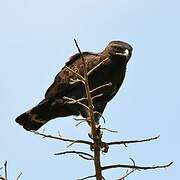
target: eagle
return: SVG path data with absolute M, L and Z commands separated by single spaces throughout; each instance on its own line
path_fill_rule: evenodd
M 46 91 L 44 99 L 38 104 L 34 107 L 20 115 L 16 118 L 16 122 L 20 124 L 25 129 L 29 131 L 33 130 L 35 131 L 51 120 L 60 117 L 64 117 L 73 115 L 76 116 L 81 116 L 86 119 L 90 118 L 89 117 L 89 113 L 87 107 L 86 93 L 84 83 L 78 78 L 78 74 L 84 77 L 84 68 L 83 61 L 85 61 L 88 75 L 88 81 L 93 101 L 93 105 L 95 114 L 95 120 L 98 125 L 99 120 L 108 102 L 115 96 L 122 84 L 125 77 L 126 69 L 127 64 L 132 54 L 133 49 L 131 45 L 125 42 L 121 41 L 111 41 L 105 48 L 102 52 L 97 53 L 87 52 L 77 53 L 70 57 L 61 70 L 56 76 L 53 83 Z M 82 99 L 81 103 L 77 103 L 79 99 Z M 68 100 L 74 100 L 75 104 L 73 102 Z

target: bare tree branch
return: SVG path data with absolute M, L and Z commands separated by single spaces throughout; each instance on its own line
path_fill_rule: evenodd
M 21 173 L 17 176 L 16 180 L 19 180 L 22 174 L 22 172 L 19 172 Z
M 94 114 L 97 114 L 103 119 L 104 125 L 106 121 L 105 122 L 105 117 L 99 112 L 98 111 L 94 111 Z
M 78 50 L 82 60 L 84 68 L 84 73 L 85 89 L 88 102 L 89 112 L 91 119 L 91 126 L 92 134 L 95 138 L 97 135 L 95 121 L 95 119 L 93 109 L 93 103 L 92 98 L 90 93 L 90 89 L 88 81 L 87 69 L 87 65 L 85 60 L 80 49 L 78 44 L 76 40 L 77 39 L 74 39 L 75 43 L 76 46 Z
M 5 179 L 8 180 L 8 173 L 7 166 L 7 162 L 6 160 L 4 165 L 5 169 Z
M 69 85 L 70 84 L 74 84 L 80 82 L 82 82 L 84 85 L 84 81 L 79 79 L 70 79 Z M 74 73 L 75 73 L 75 72 L 74 71 Z
M 157 139 L 161 136 L 156 136 L 154 137 L 145 139 L 137 140 L 133 140 L 121 141 L 117 141 L 106 143 L 109 145 L 121 145 L 122 144 L 126 145 L 127 144 L 140 143 L 150 141 L 152 141 Z
M 97 98 L 103 96 L 102 92 L 101 94 L 96 95 L 92 97 L 92 101 Z
M 173 162 L 169 162 L 171 163 L 165 165 L 151 166 L 137 166 L 131 165 L 117 164 L 113 165 L 105 166 L 102 167 L 102 171 L 105 170 L 116 168 L 129 168 L 133 169 L 146 170 L 155 169 L 159 169 L 166 168 L 173 164 Z
M 67 142 L 75 143 L 79 143 L 84 144 L 91 145 L 93 144 L 89 141 L 81 140 L 76 140 L 65 138 L 58 136 L 54 136 L 47 134 L 41 133 L 36 131 L 32 131 L 34 134 L 42 136 L 43 138 L 47 138 L 59 140 Z
M 96 175 L 96 180 L 102 180 L 101 162 L 100 161 L 100 153 L 101 147 L 99 147 L 99 144 L 101 144 L 101 135 L 100 131 L 97 130 L 100 130 L 96 128 L 96 122 L 95 122 L 93 101 L 91 96 L 89 84 L 88 80 L 88 76 L 91 72 L 92 74 L 92 70 L 94 70 L 98 67 L 93 68 L 90 72 L 89 70 L 89 74 L 88 75 L 87 69 L 86 61 L 85 60 L 83 56 L 76 40 L 77 39 L 74 39 L 76 46 L 79 52 L 82 59 L 83 64 L 84 68 L 84 72 L 85 86 L 86 95 L 87 97 L 89 110 L 90 122 L 92 136 L 94 143 L 94 163 Z
M 67 100 L 70 101 L 66 103 L 73 104 L 71 102 L 77 103 L 78 104 L 84 107 L 88 110 L 89 110 L 89 107 L 85 105 L 85 104 L 75 100 L 75 99 L 67 97 L 64 96 L 63 99 L 65 100 Z
M 118 131 L 109 129 L 107 128 L 101 128 L 101 130 L 105 130 L 110 132 L 113 133 L 118 133 Z
M 74 74 L 77 75 L 80 80 L 82 80 L 83 83 L 85 80 L 83 77 L 84 76 L 82 76 L 78 73 L 73 70 L 67 66 L 64 67 Z
M 116 180 L 125 180 L 126 176 L 127 177 L 135 171 L 136 171 L 136 169 L 132 169 L 132 170 L 126 172 L 126 174 L 122 177 Z
M 85 159 L 87 160 L 93 160 L 94 159 L 93 156 L 91 154 L 80 151 L 64 151 L 64 152 L 56 153 L 53 155 L 76 154 Z M 88 156 L 89 158 L 85 157 L 84 156 Z M 83 155 L 85 155 L 83 156 Z
M 92 69 L 87 73 L 88 76 L 94 72 L 98 67 L 106 62 L 109 58 L 106 58 L 102 61 Z
M 96 175 L 90 175 L 92 176 L 87 176 L 83 178 L 77 179 L 78 180 L 84 180 L 96 177 Z
M 69 100 L 68 103 L 69 104 L 73 104 L 80 103 L 82 101 L 87 100 L 87 98 L 74 99 L 65 97 L 62 98 L 68 100 Z M 84 104 L 87 109 L 89 108 Z M 83 103 L 82 102 L 82 104 L 83 104 Z
M 111 81 L 110 83 L 105 84 L 97 87 L 94 89 L 90 91 L 90 93 L 94 93 L 96 91 L 105 87 L 110 86 L 112 85 Z

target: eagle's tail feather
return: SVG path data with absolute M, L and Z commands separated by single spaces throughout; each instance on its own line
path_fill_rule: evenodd
M 26 112 L 22 114 L 16 118 L 16 122 L 23 126 L 23 128 L 30 131 L 31 130 L 37 130 L 47 122 L 52 119 L 56 117 L 56 113 L 53 114 L 52 112 L 54 109 L 53 105 L 52 107 L 52 102 L 51 102 L 48 100 L 42 100 L 38 105 Z
M 28 113 L 32 111 L 31 110 L 22 114 L 16 118 L 16 122 L 23 126 L 23 128 L 30 131 L 31 130 L 37 130 L 43 125 L 45 124 L 39 120 L 40 121 L 36 121 L 33 119 L 31 114 Z

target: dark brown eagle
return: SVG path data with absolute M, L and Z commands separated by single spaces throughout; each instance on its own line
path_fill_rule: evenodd
M 84 68 L 82 60 L 82 55 L 86 63 L 87 69 L 89 73 L 88 79 L 90 88 L 92 90 L 96 88 L 105 84 L 111 83 L 111 86 L 105 86 L 96 90 L 97 91 L 92 91 L 92 97 L 96 96 L 100 94 L 102 95 L 93 99 L 94 111 L 100 112 L 94 115 L 97 123 L 98 123 L 100 116 L 103 112 L 107 104 L 115 95 L 121 86 L 124 79 L 126 70 L 126 66 L 131 56 L 133 48 L 129 44 L 125 42 L 119 41 L 111 41 L 108 45 L 103 51 L 99 53 L 83 52 L 82 54 L 78 53 L 72 56 L 62 69 L 57 75 L 53 83 L 48 89 L 43 100 L 37 105 L 28 111 L 22 114 L 16 118 L 16 122 L 23 126 L 24 129 L 29 130 L 37 130 L 46 123 L 50 120 L 59 117 L 64 117 L 72 115 L 81 115 L 84 119 L 89 117 L 87 108 L 78 103 L 67 103 L 67 98 L 78 99 L 86 97 L 84 85 L 80 80 L 79 82 L 77 75 L 68 69 L 67 67 L 78 73 L 82 76 L 84 76 Z M 86 99 L 81 103 L 87 104 Z

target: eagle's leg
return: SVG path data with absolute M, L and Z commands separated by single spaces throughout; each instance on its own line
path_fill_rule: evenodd
M 89 137 L 94 140 L 94 143 L 91 145 L 90 150 L 93 151 L 94 151 L 94 150 L 98 143 L 98 146 L 101 150 L 102 152 L 107 153 L 109 148 L 109 145 L 101 140 L 103 132 L 101 131 L 101 127 L 98 123 L 96 126 L 96 129 L 98 136 L 94 138 L 92 134 L 93 133 L 88 133 Z
M 96 133 L 100 136 L 97 138 L 101 138 L 103 133 L 101 130 L 101 128 L 99 122 L 99 116 L 97 121 L 96 117 L 95 115 L 95 123 L 96 129 L 98 132 Z M 90 127 L 91 127 L 91 117 L 87 117 L 86 120 Z M 93 136 L 91 130 L 88 134 L 88 135 L 92 140 L 93 138 Z
M 99 139 L 98 146 L 101 150 L 102 152 L 107 153 L 109 149 L 109 145 L 106 143 L 100 140 Z M 94 151 L 94 150 L 97 145 L 98 144 L 93 143 L 90 147 L 90 150 L 93 151 Z

